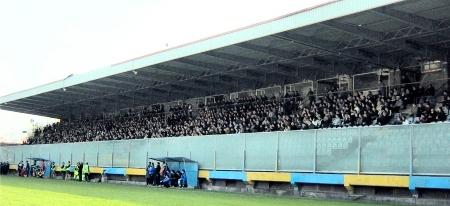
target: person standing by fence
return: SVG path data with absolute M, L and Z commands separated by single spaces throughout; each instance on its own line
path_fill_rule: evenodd
M 24 161 L 20 161 L 18 165 L 18 176 L 22 176 L 23 172 L 22 173 L 23 170 L 23 165 L 24 167 L 23 162 Z
M 160 185 L 160 177 L 161 177 L 160 175 L 161 167 L 159 162 L 158 161 L 155 171 L 155 175 L 153 176 L 155 176 L 154 180 L 153 185 Z
M 65 180 L 66 175 L 65 162 L 62 162 L 61 166 L 60 164 L 60 169 L 62 176 L 63 180 Z
M 87 161 L 82 168 L 82 181 L 84 181 L 88 182 L 89 180 L 90 169 Z
M 149 162 L 147 168 L 146 172 L 145 177 L 147 181 L 147 185 L 152 185 L 153 183 L 153 175 L 155 167 L 154 169 L 153 167 L 153 163 Z
M 51 162 L 50 171 L 50 178 L 55 178 L 55 173 L 56 167 L 55 162 Z
M 65 169 L 65 178 L 66 180 L 70 180 L 71 177 L 70 172 L 71 164 L 69 160 L 65 166 L 64 165 Z
M 78 168 L 79 174 L 78 181 L 80 181 L 80 182 L 84 179 L 83 176 L 83 162 L 81 162 L 78 164 Z
M 25 168 L 27 177 L 30 177 L 31 175 L 31 167 L 28 161 L 26 161 L 26 167 Z

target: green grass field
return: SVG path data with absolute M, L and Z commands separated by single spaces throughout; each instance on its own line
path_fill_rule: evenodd
M 0 205 L 25 205 L 29 206 L 34 205 L 68 205 L 72 206 L 83 205 L 143 205 L 166 206 L 204 206 L 215 205 L 238 206 L 268 206 L 279 205 L 288 206 L 292 205 L 299 206 L 340 206 L 344 205 L 359 206 L 369 206 L 374 204 L 357 203 L 353 202 L 331 201 L 303 199 L 290 197 L 281 197 L 269 195 L 260 195 L 233 193 L 203 191 L 203 190 L 155 188 L 140 186 L 112 184 L 91 183 L 31 178 L 23 178 L 11 176 L 0 176 Z

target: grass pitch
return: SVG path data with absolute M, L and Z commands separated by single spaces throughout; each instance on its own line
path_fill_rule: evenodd
M 302 199 L 291 197 L 280 197 L 268 195 L 260 195 L 218 192 L 212 192 L 200 190 L 165 188 L 152 188 L 141 186 L 79 182 L 31 178 L 25 178 L 10 176 L 0 176 L 0 205 L 24 205 L 28 206 L 35 205 L 68 205 L 72 206 L 83 205 L 106 205 L 110 206 L 121 205 L 140 205 L 163 206 L 207 206 L 211 205 L 242 206 L 269 206 L 278 205 L 289 206 L 293 205 L 298 206 L 341 206 L 345 205 L 356 206 L 370 206 L 375 204 L 369 204 L 350 202 L 318 200 Z

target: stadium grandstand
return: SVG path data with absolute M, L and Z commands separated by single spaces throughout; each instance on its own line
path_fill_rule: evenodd
M 199 164 L 194 188 L 259 193 L 269 193 L 349 199 L 360 199 L 434 205 L 450 204 L 450 161 L 449 156 L 450 137 L 449 54 L 450 42 L 450 0 L 379 0 L 375 1 L 339 0 L 261 23 L 82 74 L 71 75 L 64 79 L 27 90 L 0 97 L 0 109 L 57 118 L 62 121 L 36 130 L 22 145 L 1 146 L 0 161 L 9 161 L 11 172 L 17 171 L 17 165 L 28 158 L 42 158 L 55 162 L 57 174 L 65 167 L 64 162 L 89 162 L 92 168 L 91 177 L 108 182 L 143 182 L 149 158 L 174 157 Z

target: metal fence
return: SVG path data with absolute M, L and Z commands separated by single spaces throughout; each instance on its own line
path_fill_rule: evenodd
M 68 161 L 75 162 L 82 161 L 94 166 L 107 167 L 124 167 L 145 168 L 148 157 L 182 156 L 198 161 L 201 169 L 222 170 L 273 171 L 340 173 L 381 174 L 450 175 L 450 123 L 433 123 L 416 125 L 326 129 L 299 131 L 219 135 L 130 140 L 34 145 L 1 146 L 0 160 L 16 164 L 20 161 L 25 160 L 29 157 L 39 157 L 49 159 L 59 164 Z

